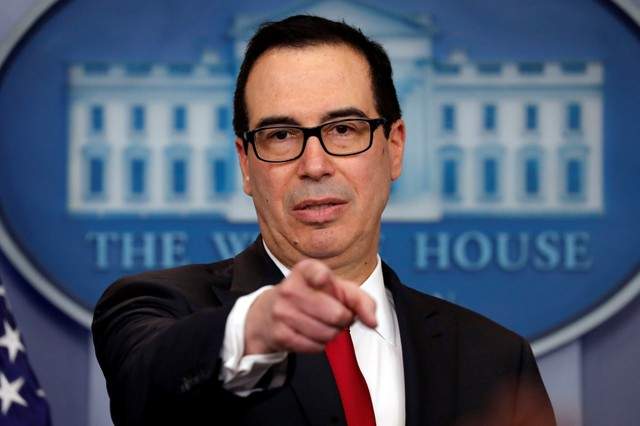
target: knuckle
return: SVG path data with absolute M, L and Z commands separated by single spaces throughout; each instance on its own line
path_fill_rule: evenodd
M 293 297 L 294 291 L 294 283 L 292 279 L 287 279 L 278 287 L 280 287 L 279 292 L 279 296 L 285 299 L 289 299 Z
M 330 327 L 328 328 L 322 332 L 322 336 L 320 336 L 320 340 L 326 343 L 330 341 L 338 334 L 339 330 L 338 328 Z
M 275 342 L 280 346 L 283 347 L 287 347 L 287 344 L 290 339 L 288 331 L 285 327 L 279 326 L 277 326 L 272 329 L 272 337 Z
M 277 322 L 282 322 L 286 320 L 288 316 L 288 310 L 284 303 L 281 301 L 277 301 L 273 303 L 272 311 L 272 315 L 273 319 Z
M 343 308 L 338 308 L 340 309 L 335 309 L 332 315 L 332 323 L 338 325 L 344 325 L 350 321 L 351 315 L 347 309 Z

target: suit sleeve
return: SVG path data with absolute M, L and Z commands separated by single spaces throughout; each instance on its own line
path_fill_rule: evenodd
M 112 417 L 116 425 L 166 424 L 172 416 L 185 420 L 178 413 L 194 412 L 193 407 L 210 406 L 223 423 L 225 409 L 233 409 L 237 397 L 223 390 L 219 379 L 219 355 L 223 339 L 226 320 L 232 305 L 207 308 L 194 311 L 184 296 L 170 286 L 146 282 L 121 281 L 112 286 L 99 301 L 95 310 L 92 331 L 97 358 L 105 375 L 111 402 Z
M 521 345 L 520 372 L 518 379 L 516 396 L 515 401 L 515 414 L 514 425 L 521 426 L 555 426 L 556 422 L 553 410 L 549 398 L 538 369 L 536 361 L 529 344 L 523 340 Z

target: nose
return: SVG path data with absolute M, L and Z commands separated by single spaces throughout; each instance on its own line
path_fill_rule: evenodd
M 311 136 L 308 140 L 302 156 L 298 160 L 298 176 L 302 178 L 309 178 L 315 180 L 320 180 L 324 177 L 333 175 L 335 170 L 334 167 L 333 160 L 329 154 L 324 151 L 319 139 L 315 136 Z

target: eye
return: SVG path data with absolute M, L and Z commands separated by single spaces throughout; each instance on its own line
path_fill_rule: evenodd
M 338 125 L 335 127 L 335 131 L 340 134 L 345 134 L 351 131 L 351 129 L 349 126 L 342 124 L 343 125 Z
M 285 130 L 282 130 L 275 132 L 273 137 L 277 139 L 282 140 L 286 139 L 289 133 Z
M 353 123 L 349 122 L 347 123 L 337 123 L 331 126 L 327 129 L 327 133 L 342 137 L 346 136 L 350 136 L 354 134 L 357 130 Z
M 290 129 L 275 129 L 269 132 L 268 132 L 266 136 L 268 140 L 277 141 L 283 141 L 294 136 L 293 131 Z

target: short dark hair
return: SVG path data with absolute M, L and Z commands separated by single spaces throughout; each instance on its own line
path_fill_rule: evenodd
M 249 130 L 248 115 L 246 104 L 245 90 L 249 74 L 255 63 L 262 54 L 271 49 L 281 47 L 301 48 L 311 46 L 326 44 L 344 44 L 353 48 L 365 57 L 369 65 L 375 104 L 378 113 L 387 120 L 384 133 L 388 136 L 391 124 L 401 117 L 401 112 L 392 78 L 392 69 L 389 57 L 381 45 L 365 36 L 360 30 L 342 22 L 338 22 L 315 16 L 305 15 L 296 15 L 277 22 L 267 22 L 261 25 L 248 44 L 244 59 L 241 65 L 237 79 L 234 97 L 234 110 L 233 125 L 235 134 L 242 139 L 244 131 Z

